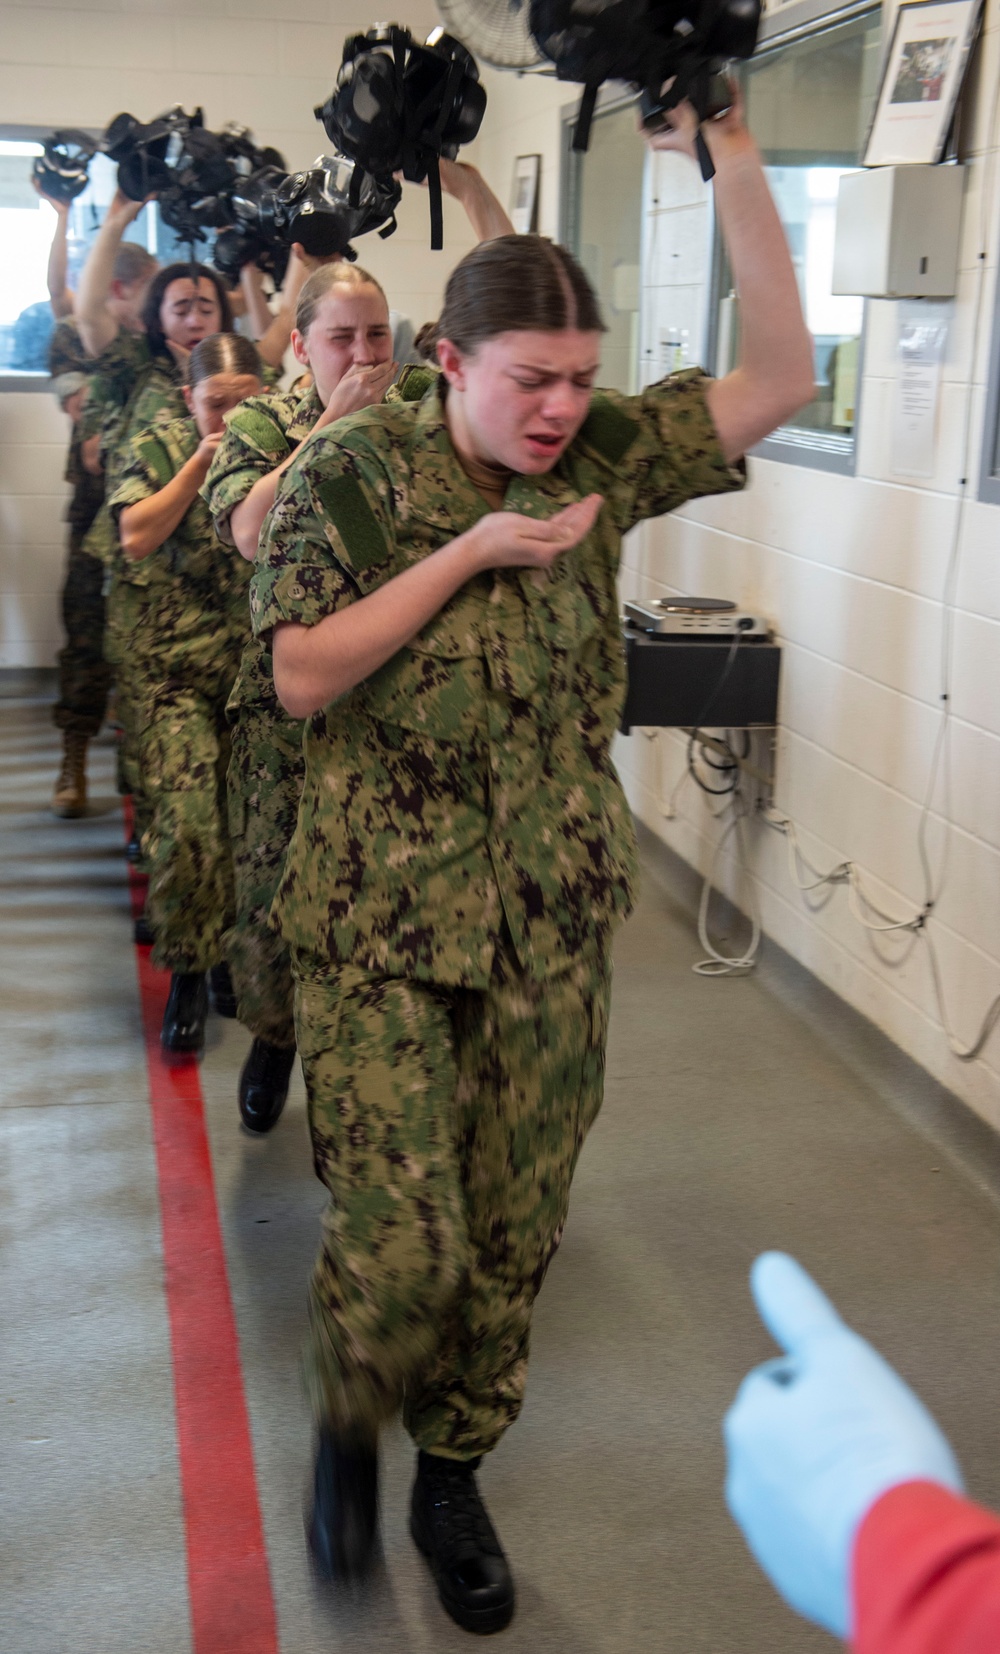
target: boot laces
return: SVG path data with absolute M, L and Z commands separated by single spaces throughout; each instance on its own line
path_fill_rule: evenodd
M 447 1469 L 443 1471 L 436 1468 L 427 1476 L 427 1490 L 435 1521 L 445 1545 L 457 1557 L 476 1552 L 486 1552 L 501 1555 L 500 1546 L 481 1498 L 472 1472 L 465 1469 Z

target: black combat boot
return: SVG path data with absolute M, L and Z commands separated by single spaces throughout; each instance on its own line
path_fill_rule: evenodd
M 134 921 L 134 940 L 136 945 L 151 946 L 155 944 L 155 934 L 144 910 Z
M 290 1077 L 297 1048 L 277 1046 L 255 1037 L 240 1075 L 238 1094 L 240 1117 L 247 1130 L 261 1135 L 271 1130 L 281 1115 L 287 1097 Z
M 172 975 L 170 991 L 164 1013 L 161 1034 L 161 1044 L 164 1051 L 173 1054 L 190 1054 L 199 1052 L 203 1045 L 208 1002 L 205 974 L 201 972 L 184 972 L 174 971 Z
M 209 981 L 212 1004 L 217 1014 L 223 1018 L 234 1019 L 237 1015 L 237 1001 L 228 964 L 223 961 L 211 967 L 209 974 Z
M 366 1577 L 378 1557 L 378 1446 L 339 1439 L 329 1430 L 320 1431 L 315 1467 L 314 1500 L 307 1531 L 309 1545 L 318 1573 L 343 1585 Z
M 415 1543 L 431 1565 L 443 1606 L 456 1623 L 468 1631 L 487 1634 L 505 1629 L 514 1614 L 515 1596 L 513 1580 L 501 1546 L 477 1488 L 475 1472 L 480 1460 L 455 1461 L 420 1451 L 412 1496 L 410 1530 Z

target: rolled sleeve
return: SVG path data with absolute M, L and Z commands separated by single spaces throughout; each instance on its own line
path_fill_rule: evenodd
M 164 486 L 163 482 L 155 477 L 141 461 L 134 459 L 125 467 L 114 491 L 108 499 L 108 509 L 113 519 L 117 522 L 123 509 L 156 495 Z
M 226 544 L 234 547 L 235 541 L 231 524 L 232 513 L 248 496 L 261 477 L 269 474 L 268 470 L 249 465 L 230 467 L 225 466 L 217 473 L 218 455 L 200 492 L 210 510 L 217 535 Z

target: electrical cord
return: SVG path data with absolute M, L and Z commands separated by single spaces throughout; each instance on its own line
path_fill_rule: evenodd
M 866 891 L 860 868 L 851 861 L 841 861 L 825 873 L 811 865 L 801 850 L 794 822 L 768 806 L 758 812 L 765 824 L 786 836 L 789 874 L 795 887 L 805 894 L 838 885 L 847 885 L 849 912 L 867 932 L 881 936 L 910 934 L 926 947 L 938 1015 L 951 1052 L 960 1061 L 971 1062 L 979 1056 L 1000 1023 L 1000 992 L 991 1000 L 972 1042 L 960 1042 L 951 1024 L 938 954 L 930 923 L 945 888 L 951 835 L 950 808 L 950 737 L 952 704 L 953 626 L 960 567 L 963 529 L 973 463 L 973 385 L 971 376 L 965 401 L 961 452 L 963 465 L 941 599 L 940 702 L 941 714 L 917 830 L 917 847 L 923 883 L 923 905 L 908 917 L 900 918 L 885 912 Z M 693 967 L 700 974 L 725 974 L 753 967 L 761 934 L 753 883 L 749 876 L 743 823 L 745 818 L 738 781 L 733 793 L 733 815 L 716 844 L 699 903 L 699 939 L 710 957 Z M 707 915 L 716 867 L 725 845 L 735 833 L 739 844 L 740 858 L 750 896 L 752 940 L 743 957 L 726 959 L 711 944 L 707 935 Z M 977 289 L 973 315 L 972 350 L 977 349 L 982 322 L 986 266 L 993 235 L 989 217 L 993 201 L 1000 112 L 1000 83 L 996 84 L 989 121 L 982 193 Z M 935 871 L 927 836 L 941 777 L 945 791 L 942 818 L 946 836 L 939 866 Z M 720 791 L 703 785 L 692 763 L 694 733 L 688 746 L 688 764 L 681 781 L 690 773 L 706 793 Z

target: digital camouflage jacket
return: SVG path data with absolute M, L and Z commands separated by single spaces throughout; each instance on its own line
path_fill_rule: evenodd
M 235 547 L 230 524 L 231 515 L 257 482 L 282 464 L 297 445 L 309 435 L 323 409 L 314 388 L 304 394 L 291 391 L 247 398 L 226 419 L 226 429 L 201 492 L 211 512 L 217 534 L 224 542 Z M 267 642 L 252 635 L 247 614 L 247 642 L 230 701 L 229 712 L 234 717 L 240 706 L 252 707 L 288 722 L 274 692 L 270 651 Z
M 138 562 L 122 562 L 123 583 L 135 591 L 134 618 L 138 632 L 129 639 L 130 649 L 140 656 L 140 672 L 149 679 L 172 674 L 216 694 L 220 676 L 231 686 L 248 625 L 249 564 L 217 539 L 206 503 L 197 496 L 177 529 L 156 551 Z M 134 437 L 120 466 L 117 487 L 107 503 L 117 531 L 117 518 L 124 508 L 154 495 L 167 485 L 195 452 L 200 440 L 194 420 L 187 418 L 153 426 Z
M 307 773 L 298 822 L 274 909 L 288 943 L 307 954 L 390 974 L 476 988 L 486 987 L 504 921 L 525 974 L 537 979 L 557 974 L 581 955 L 603 954 L 633 899 L 636 848 L 630 812 L 609 756 L 626 686 L 615 583 L 622 535 L 639 520 L 668 512 L 692 497 L 741 488 L 745 473 L 726 464 L 707 406 L 703 373 L 688 369 L 632 397 L 597 391 L 578 437 L 547 475 L 512 477 L 503 508 L 543 519 L 594 491 L 606 499 L 593 532 L 548 571 L 504 568 L 470 580 L 412 641 L 365 681 L 308 721 L 304 745 Z M 255 631 L 265 637 L 280 620 L 311 625 L 369 594 L 470 527 L 490 510 L 455 457 L 436 385 L 417 403 L 383 404 L 350 417 L 316 438 L 282 479 L 250 591 Z

